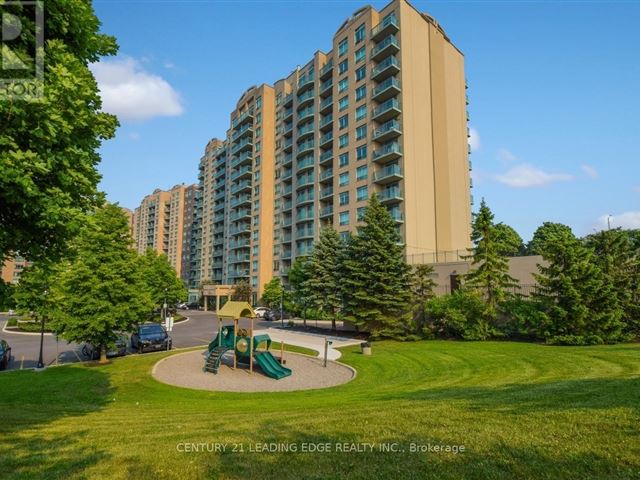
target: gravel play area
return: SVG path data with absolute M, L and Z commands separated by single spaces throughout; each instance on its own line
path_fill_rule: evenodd
M 230 354 L 223 358 L 223 362 L 217 374 L 208 373 L 203 371 L 206 351 L 194 351 L 174 355 L 166 358 L 155 364 L 152 374 L 158 381 L 168 384 L 183 387 L 203 390 L 237 392 L 264 392 L 289 391 L 326 388 L 349 382 L 355 377 L 355 370 L 344 365 L 331 361 L 324 367 L 321 359 L 285 351 L 286 366 L 292 370 L 292 375 L 278 380 L 265 376 L 258 366 L 254 364 L 254 373 L 250 374 L 248 367 L 240 366 L 235 370 L 231 367 L 233 358 Z

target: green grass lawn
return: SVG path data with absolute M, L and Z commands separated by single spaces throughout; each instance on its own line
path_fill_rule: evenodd
M 198 479 L 203 478 L 240 479 L 414 478 L 419 479 L 640 479 L 640 345 L 581 347 L 556 347 L 519 343 L 484 342 L 472 343 L 434 341 L 402 344 L 391 342 L 374 343 L 372 357 L 361 356 L 358 347 L 345 348 L 343 360 L 357 369 L 358 377 L 348 384 L 324 390 L 270 394 L 220 394 L 176 388 L 156 382 L 149 374 L 153 365 L 165 353 L 121 358 L 106 366 L 75 365 L 49 369 L 40 373 L 23 371 L 0 374 L 0 478 Z M 404 451 L 384 453 L 251 453 L 247 449 L 260 442 L 328 443 L 359 442 L 397 442 Z M 409 443 L 465 445 L 465 453 L 409 453 Z M 228 443 L 227 453 L 177 451 L 181 443 Z M 233 444 L 243 444 L 244 453 L 230 452 Z

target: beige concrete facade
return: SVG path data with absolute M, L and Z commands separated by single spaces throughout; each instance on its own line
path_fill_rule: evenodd
M 186 195 L 192 195 L 197 186 L 176 185 L 169 192 L 158 189 L 143 199 L 139 207 L 135 209 L 133 216 L 133 228 L 134 246 L 139 254 L 144 254 L 148 248 L 158 253 L 167 255 L 170 263 L 176 271 L 177 276 L 182 277 L 183 269 L 183 249 L 185 234 L 191 231 L 191 220 L 193 213 L 188 214 Z
M 21 257 L 18 256 L 13 258 L 5 260 L 3 264 L 1 269 L 0 276 L 5 283 L 18 284 L 23 270 L 32 264 L 28 261 Z
M 357 10 L 335 33 L 330 52 L 317 51 L 307 63 L 273 85 L 248 88 L 231 114 L 231 126 L 224 140 L 211 141 L 200 164 L 200 184 L 202 191 L 202 238 L 199 278 L 221 284 L 233 284 L 247 278 L 260 295 L 264 284 L 274 276 L 285 278 L 295 258 L 309 253 L 323 226 L 331 225 L 342 234 L 355 233 L 370 196 L 375 192 L 395 219 L 409 255 L 462 250 L 470 246 L 471 205 L 467 135 L 466 89 L 463 57 L 433 18 L 419 12 L 405 0 L 394 0 L 379 12 L 368 6 Z

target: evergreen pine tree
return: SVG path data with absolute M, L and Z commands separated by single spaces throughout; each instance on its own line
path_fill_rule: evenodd
M 405 260 L 403 246 L 393 218 L 374 193 L 364 214 L 364 225 L 358 229 L 358 235 L 352 237 L 347 245 L 342 268 L 342 278 L 341 282 L 345 306 L 345 319 L 351 321 L 358 327 L 364 328 L 371 332 L 373 338 L 380 337 L 405 338 L 409 330 L 411 315 L 411 287 L 410 269 Z
M 552 343 L 595 343 L 616 341 L 620 339 L 622 327 L 622 312 L 612 286 L 602 271 L 596 264 L 593 251 L 582 244 L 568 228 L 557 229 L 550 241 L 545 242 L 545 248 L 542 254 L 548 265 L 539 265 L 540 273 L 535 275 L 540 287 L 533 296 L 542 303 L 544 323 L 540 326 L 540 335 Z
M 412 275 L 412 292 L 414 299 L 415 306 L 414 319 L 416 322 L 416 327 L 417 331 L 422 332 L 427 322 L 427 306 L 429 301 L 435 297 L 434 290 L 436 286 L 435 280 L 433 279 L 434 269 L 432 265 L 417 265 L 413 268 Z
M 321 231 L 319 240 L 316 244 L 306 264 L 307 276 L 304 289 L 307 295 L 308 306 L 323 313 L 326 318 L 330 318 L 332 322 L 332 329 L 336 330 L 336 320 L 342 308 L 342 296 L 340 287 L 341 279 L 341 271 L 339 262 L 342 256 L 342 250 L 344 246 L 337 232 L 330 226 Z
M 52 315 L 51 327 L 54 332 L 66 340 L 79 343 L 89 342 L 101 350 L 101 362 L 106 362 L 106 348 L 114 339 L 117 331 L 130 331 L 136 324 L 145 320 L 152 308 L 152 303 L 145 283 L 137 256 L 131 247 L 131 239 L 128 221 L 119 206 L 105 205 L 87 218 L 84 226 L 74 245 L 73 259 L 63 267 L 53 292 L 55 296 L 55 308 Z
M 510 291 L 518 287 L 517 282 L 508 272 L 509 268 L 508 259 L 501 254 L 504 247 L 500 241 L 499 234 L 493 222 L 494 216 L 483 198 L 479 210 L 474 216 L 471 238 L 474 245 L 469 256 L 472 260 L 471 270 L 465 276 L 465 286 L 478 291 L 485 298 L 487 319 L 491 320 L 496 318 L 498 305 L 511 297 Z

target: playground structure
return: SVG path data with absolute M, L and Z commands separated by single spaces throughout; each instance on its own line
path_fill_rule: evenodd
M 253 321 L 256 316 L 250 305 L 245 302 L 228 301 L 218 312 L 219 325 L 217 335 L 209 344 L 205 362 L 204 371 L 217 374 L 220 367 L 223 355 L 228 352 L 233 352 L 233 369 L 237 368 L 238 363 L 248 365 L 250 373 L 253 373 L 254 360 L 266 375 L 276 379 L 280 379 L 291 375 L 291 369 L 285 367 L 270 353 L 271 341 L 270 335 L 254 335 Z M 239 328 L 239 322 L 242 317 L 250 319 L 251 324 L 249 329 Z M 233 326 L 223 326 L 223 319 L 231 319 L 235 322 Z M 258 351 L 258 347 L 262 344 L 266 344 L 266 350 Z M 281 361 L 283 358 L 283 346 L 282 348 Z

